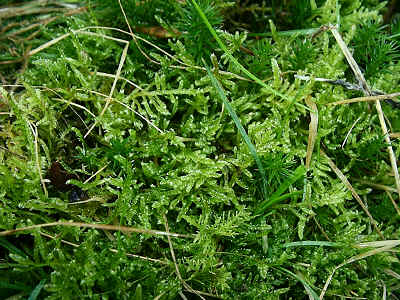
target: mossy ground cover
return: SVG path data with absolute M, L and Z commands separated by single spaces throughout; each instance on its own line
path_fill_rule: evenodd
M 399 92 L 400 23 L 396 10 L 396 2 L 330 0 L 274 1 L 171 0 L 133 1 L 3 1 L 0 11 L 0 213 L 0 298 L 25 299 L 317 299 L 398 299 L 400 264 L 398 254 L 400 223 L 398 170 L 400 117 L 399 98 L 379 95 Z M 351 70 L 349 54 L 354 59 L 365 80 Z

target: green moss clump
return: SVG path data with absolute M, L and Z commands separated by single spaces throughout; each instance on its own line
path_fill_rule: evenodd
M 0 112 L 0 229 L 5 230 L 60 221 L 128 226 L 147 230 L 166 231 L 166 217 L 170 231 L 187 236 L 170 238 L 155 232 L 133 233 L 63 225 L 36 228 L 0 238 L 1 295 L 55 299 L 89 298 L 94 299 L 170 299 L 217 296 L 224 299 L 301 299 L 320 294 L 329 275 L 340 264 L 371 249 L 359 248 L 357 244 L 381 240 L 369 219 L 345 185 L 335 174 L 320 150 L 324 151 L 344 174 L 364 201 L 386 239 L 399 240 L 399 216 L 383 186 L 391 192 L 395 184 L 379 120 L 372 106 L 365 102 L 334 106 L 330 102 L 361 96 L 359 92 L 317 81 L 313 77 L 355 81 L 346 60 L 329 31 L 318 35 L 304 34 L 329 23 L 340 21 L 340 31 L 366 75 L 372 89 L 389 93 L 397 91 L 399 70 L 398 25 L 381 26 L 385 4 L 378 1 L 317 1 L 249 2 L 248 10 L 239 2 L 197 1 L 232 56 L 270 88 L 260 86 L 246 77 L 213 38 L 191 1 L 155 1 L 121 1 L 135 38 L 123 32 L 104 27 L 111 26 L 130 32 L 117 1 L 89 1 L 87 11 L 70 16 L 55 10 L 56 21 L 42 25 L 34 38 L 28 38 L 32 32 L 17 33 L 12 24 L 24 20 L 30 24 L 40 21 L 33 15 L 5 19 L 5 29 L 0 32 L 0 49 L 17 49 L 0 53 L 2 79 Z M 329 298 L 358 296 L 377 300 L 385 290 L 395 295 L 396 279 L 391 275 L 400 272 L 396 251 L 379 253 L 342 266 L 335 274 L 324 297 Z M 318 110 L 318 132 L 309 170 L 305 169 L 311 112 L 306 101 L 314 101 Z M 385 116 L 391 123 L 391 133 L 400 132 L 399 111 L 390 105 L 382 104 Z M 265 171 L 263 176 L 248 143 L 237 129 L 237 120 L 243 126 Z M 24 60 L 24 54 L 64 34 L 70 34 Z M 235 120 L 213 84 L 214 76 L 237 116 Z M 118 81 L 114 80 L 125 46 L 124 39 L 129 46 Z M 62 7 L 69 9 L 79 4 L 75 1 L 66 1 Z M 208 76 L 202 59 L 211 66 L 213 77 Z M 311 75 L 310 81 L 301 80 L 292 74 Z M 394 139 L 392 145 L 399 157 L 399 141 Z M 55 176 L 52 166 L 56 161 L 61 167 Z M 225 31 L 230 23 L 237 32 Z

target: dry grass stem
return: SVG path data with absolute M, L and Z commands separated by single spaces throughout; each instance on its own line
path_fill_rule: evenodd
M 22 62 L 24 59 L 24 57 L 19 57 L 19 58 L 11 60 L 2 61 L 1 60 L 0 65 L 6 64 L 10 64 Z
M 96 117 L 91 111 L 84 106 L 74 103 L 74 102 L 63 99 L 61 95 L 55 90 L 44 86 L 31 86 L 34 88 L 38 88 L 44 90 L 50 91 L 57 95 L 60 98 L 53 98 L 54 100 L 66 103 L 66 104 L 77 107 L 84 110 L 93 117 Z M 19 84 L 13 84 L 11 85 L 0 85 L 2 87 L 22 87 L 24 88 L 26 86 Z
M 356 78 L 366 94 L 369 96 L 373 95 L 372 94 L 360 69 L 346 45 L 336 27 L 337 26 L 329 26 L 329 28 L 336 40 L 351 68 Z
M 51 46 L 68 37 L 72 34 L 71 33 L 67 33 L 63 35 L 62 35 L 59 37 L 49 41 L 35 49 L 31 50 L 28 54 L 30 56 L 34 55 L 43 50 Z
M 330 26 L 330 29 L 341 49 L 354 73 L 362 88 L 364 93 L 368 96 L 372 96 L 372 93 L 360 69 L 347 47 L 337 29 L 335 26 Z M 375 104 L 384 138 L 386 143 L 388 144 L 387 148 L 388 150 L 392 168 L 394 173 L 397 192 L 400 198 L 400 176 L 398 170 L 397 164 L 397 160 L 394 152 L 392 146 L 390 138 L 381 106 L 380 101 L 376 99 Z
M 354 262 L 383 252 L 391 250 L 394 247 L 398 245 L 398 243 L 391 243 L 391 244 L 371 250 L 361 254 L 352 257 L 341 264 L 335 267 L 334 269 L 328 278 L 320 295 L 320 300 L 322 300 L 331 281 L 336 271 L 343 266 Z
M 133 34 L 133 32 L 127 17 L 124 9 L 122 5 L 120 0 L 118 0 L 119 5 L 122 13 L 124 17 L 125 23 L 127 24 L 129 31 L 131 34 L 132 36 Z
M 105 165 L 97 171 L 87 179 L 84 183 L 85 184 L 89 182 L 90 180 L 96 176 L 106 168 L 109 164 L 108 162 L 106 165 Z
M 128 109 L 130 110 L 141 118 L 145 121 L 151 126 L 157 130 L 158 132 L 163 133 L 165 133 L 164 132 L 149 120 L 146 117 L 132 109 L 131 107 L 124 103 L 116 99 L 112 98 L 113 101 L 118 103 L 122 105 Z M 90 90 L 89 91 L 89 92 L 102 96 L 106 98 L 108 97 L 108 96 L 102 93 Z
M 191 286 L 186 283 L 183 279 L 180 273 L 178 265 L 176 259 L 170 236 L 167 236 L 169 246 L 171 254 L 171 256 L 173 260 L 175 268 L 175 272 L 176 272 L 178 278 L 181 282 L 185 288 L 187 290 L 190 292 L 195 294 L 200 297 L 200 298 L 205 300 L 205 298 L 201 296 L 198 292 L 191 288 Z M 165 215 L 166 214 L 163 214 L 163 218 L 165 223 L 166 232 L 169 233 L 169 230 L 168 221 Z
M 0 236 L 6 236 L 11 235 L 28 230 L 39 228 L 58 226 L 64 226 L 77 227 L 98 229 L 114 231 L 120 231 L 145 234 L 167 236 L 181 238 L 194 238 L 196 235 L 189 235 L 160 231 L 156 230 L 135 228 L 133 227 L 109 225 L 105 224 L 95 224 L 75 222 L 63 222 L 59 221 L 61 222 L 56 222 L 46 223 L 29 226 L 13 229 L 0 232 Z
M 318 122 L 318 109 L 315 103 L 315 102 L 310 99 L 312 97 L 307 97 L 306 99 L 306 103 L 310 109 L 310 114 L 311 120 L 309 124 L 309 132 L 307 148 L 306 161 L 306 168 L 309 169 L 316 138 L 317 138 Z
M 382 300 L 386 300 L 387 298 L 387 290 L 386 286 L 383 281 L 380 281 L 383 286 L 383 291 Z
M 161 260 L 147 257 L 134 254 L 129 253 L 125 253 L 123 254 L 129 257 L 137 258 L 148 261 L 153 262 L 160 263 L 158 264 L 168 265 L 168 262 Z M 108 249 L 112 252 L 114 253 L 118 253 L 121 252 L 116 249 Z
M 76 34 L 78 33 L 90 36 L 100 37 L 106 39 L 111 40 L 124 44 L 129 44 L 129 42 L 125 40 L 117 38 L 103 34 L 95 32 L 86 31 L 87 28 L 82 28 L 84 29 L 73 30 L 72 33 Z
M 76 248 L 80 246 L 79 245 L 62 239 L 60 241 L 65 244 L 69 245 Z M 40 234 L 51 239 L 53 239 L 53 240 L 57 238 L 58 237 L 53 236 L 41 231 L 39 231 Z
M 79 201 L 68 203 L 66 204 L 71 205 L 77 205 L 93 202 L 104 202 L 101 198 L 97 198 L 98 197 L 94 198 L 91 198 L 87 200 Z
M 307 147 L 306 158 L 306 169 L 309 170 L 311 162 L 312 155 L 314 148 L 316 139 L 318 134 L 317 129 L 318 131 L 318 109 L 314 101 L 311 100 L 311 96 L 310 96 L 305 99 L 307 105 L 310 109 L 310 116 L 309 131 Z M 330 241 L 331 240 L 322 227 L 315 216 L 313 215 L 312 217 L 317 226 L 328 241 Z M 308 203 L 309 208 L 312 209 L 311 207 L 311 203 Z M 306 181 L 306 185 L 308 185 L 308 181 Z
M 129 43 L 127 41 L 126 44 L 123 50 L 119 64 L 110 92 L 105 105 L 102 110 L 94 124 L 93 124 L 84 136 L 84 138 L 86 138 L 94 128 L 97 125 L 98 121 L 104 114 L 112 100 L 112 96 L 114 92 L 116 85 L 124 63 L 126 58 L 127 52 L 129 47 Z
M 142 49 L 137 41 L 137 39 L 136 35 L 134 35 L 131 27 L 127 17 L 124 9 L 122 5 L 120 0 L 118 0 L 119 5 L 122 13 L 123 13 L 124 19 L 128 27 L 129 31 L 130 34 L 134 42 L 138 49 L 144 57 L 150 61 L 151 62 L 160 65 L 160 62 L 154 60 L 148 56 L 146 52 Z
M 46 14 L 52 12 L 64 12 L 68 10 L 64 8 L 43 8 L 37 7 L 29 9 L 25 7 L 18 8 L 14 8 L 10 7 L 8 8 L 4 8 L 0 9 L 0 18 L 3 19 L 12 18 L 12 17 L 28 15 L 39 14 Z
M 384 272 L 390 276 L 391 276 L 399 280 L 400 280 L 400 274 L 399 274 L 394 271 L 390 269 L 384 269 Z
M 181 66 L 172 65 L 168 67 L 182 69 L 192 68 L 200 70 L 206 72 L 205 68 L 194 65 L 191 65 L 181 61 L 174 56 L 169 53 L 156 45 L 145 39 L 139 36 L 132 33 L 132 34 L 128 32 L 118 28 L 99 26 L 89 26 L 80 30 L 97 29 L 103 29 L 117 31 L 128 35 L 136 39 L 140 40 L 159 51 L 163 54 L 182 65 Z M 223 71 L 219 70 L 218 73 L 224 75 L 230 76 L 240 80 L 247 81 L 252 81 L 251 79 L 245 78 L 241 76 L 231 72 Z M 161 63 L 150 58 L 146 55 L 142 53 L 149 61 L 158 65 Z
M 11 37 L 15 37 L 20 34 L 21 34 L 30 30 L 38 27 L 42 25 L 45 26 L 59 17 L 56 16 L 54 17 L 47 18 L 38 22 L 25 27 L 21 24 L 17 24 L 24 27 L 16 31 L 14 31 L 3 36 L 0 36 L 0 40 L 4 40 L 9 38 Z
M 39 152 L 38 137 L 38 133 L 36 125 L 28 121 L 27 123 L 31 130 L 33 134 L 34 138 L 35 157 L 36 161 L 36 166 L 38 170 L 39 176 L 41 183 L 42 187 L 46 197 L 48 197 L 48 194 L 44 179 L 42 174 L 40 161 Z
M 143 256 L 138 255 L 129 253 L 125 253 L 123 254 L 129 257 L 139 258 L 140 259 L 158 263 L 166 265 L 168 264 L 167 262 L 157 259 L 150 258 Z M 73 247 L 78 248 L 80 245 L 74 243 L 61 239 L 60 241 L 65 244 L 69 245 Z M 57 238 L 53 236 L 48 234 L 41 231 L 40 230 L 40 234 L 44 236 L 52 239 L 56 239 Z M 120 251 L 111 248 L 110 251 L 114 253 L 119 253 Z
M 334 102 L 329 103 L 328 105 L 338 105 L 354 103 L 361 102 L 377 101 L 378 100 L 392 99 L 397 97 L 400 96 L 400 92 L 396 92 L 396 93 L 387 94 L 383 95 L 370 96 L 353 98 L 351 99 L 342 100 Z
M 391 133 L 389 134 L 391 138 L 400 138 L 400 133 Z
M 341 148 L 342 146 L 342 150 L 343 149 L 352 131 L 355 126 L 359 121 L 361 118 L 362 117 L 358 117 L 351 127 L 347 134 L 346 135 L 346 136 L 343 142 Z
M 337 167 L 334 163 L 325 153 L 321 148 L 321 154 L 326 158 L 328 163 L 331 168 L 339 178 L 351 192 L 353 196 L 358 202 L 369 218 L 372 224 L 379 235 L 382 239 L 385 239 L 383 235 L 377 226 L 377 225 L 375 221 L 370 213 L 368 209 L 362 200 L 352 186 L 345 176 Z
M 96 75 L 105 77 L 114 78 L 115 78 L 115 76 L 114 74 L 110 74 L 101 72 L 95 72 L 97 73 L 91 72 L 91 75 Z M 123 77 L 119 77 L 119 79 L 126 81 L 128 83 L 138 89 L 142 91 L 143 89 L 139 86 L 130 80 Z
M 84 106 L 74 103 L 74 102 L 63 99 L 58 98 L 54 98 L 54 100 L 66 103 L 66 104 L 74 106 L 84 110 L 93 117 L 95 118 L 96 116 L 88 109 Z
M 355 178 L 353 180 L 370 186 L 376 188 L 380 190 L 389 191 L 387 192 L 392 192 L 396 193 L 397 191 L 396 189 L 385 185 L 380 184 L 376 184 L 365 180 Z
M 389 191 L 385 191 L 388 196 L 390 199 L 398 215 L 400 216 L 400 210 L 397 204 L 393 198 L 390 192 Z
M 57 16 L 55 16 L 39 20 L 35 23 L 28 25 L 30 26 L 26 26 L 24 25 L 28 22 L 18 22 L 9 24 L 1 29 L 0 33 L 2 33 L 14 27 L 21 26 L 22 28 L 20 29 L 4 35 L 0 37 L 0 41 L 1 40 L 7 39 L 11 37 L 15 37 L 21 34 L 36 28 L 40 26 L 46 26 L 50 23 L 60 18 L 60 15 Z M 66 16 L 70 16 L 81 13 L 87 11 L 87 7 L 80 7 L 78 8 L 74 8 L 67 11 L 62 15 Z M 26 40 L 29 38 L 25 38 L 22 40 Z
M 188 300 L 184 294 L 180 291 L 178 293 L 183 300 Z
M 400 240 L 383 240 L 385 241 L 381 241 L 365 242 L 359 243 L 354 245 L 355 248 L 377 248 L 389 246 L 395 247 L 400 245 Z
M 166 292 L 162 292 L 162 293 L 155 297 L 153 300 L 160 300 L 161 298 L 162 297 L 163 297 Z
M 78 117 L 84 125 L 86 128 L 87 129 L 89 129 L 86 123 L 76 110 L 73 108 L 73 106 L 70 107 L 71 109 Z

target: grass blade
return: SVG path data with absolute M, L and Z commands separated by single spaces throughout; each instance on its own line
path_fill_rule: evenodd
M 192 4 L 193 3 L 198 13 L 209 30 L 212 35 L 215 39 L 220 47 L 234 64 L 245 74 L 251 79 L 260 85 L 268 91 L 274 95 L 291 102 L 293 100 L 287 96 L 269 86 L 260 79 L 245 68 L 229 51 L 225 45 L 219 37 L 214 29 L 209 22 L 207 18 L 196 1 L 197 0 L 192 0 Z M 309 108 L 299 103 L 295 102 L 295 104 L 300 106 L 309 111 Z
M 31 287 L 27 286 L 23 284 L 15 283 L 9 283 L 5 281 L 0 281 L 0 290 L 3 289 L 17 290 L 29 292 L 29 291 Z
M 277 269 L 283 272 L 288 274 L 302 283 L 308 295 L 312 297 L 312 299 L 317 300 L 319 300 L 319 296 L 318 295 L 305 280 L 301 277 L 286 269 L 279 267 Z
M 16 247 L 4 238 L 0 238 L 0 246 L 4 247 L 5 249 L 9 250 L 10 253 L 13 253 L 25 258 L 27 258 L 27 255 L 21 250 Z
M 357 261 L 368 257 L 382 253 L 388 251 L 397 246 L 397 242 L 396 244 L 395 241 L 391 241 L 389 245 L 373 249 L 364 253 L 359 254 L 352 257 L 334 268 L 332 272 L 328 278 L 320 295 L 321 296 L 318 298 L 322 300 L 333 277 L 336 271 L 340 268 L 346 265 Z
M 299 166 L 290 177 L 286 179 L 270 197 L 262 203 L 257 211 L 257 213 L 262 213 L 265 209 L 282 200 L 286 198 L 287 197 L 281 197 L 282 193 L 283 193 L 294 183 L 305 175 L 306 171 L 305 167 L 303 166 Z
M 243 139 L 247 145 L 259 169 L 260 174 L 262 179 L 263 186 L 262 190 L 266 198 L 267 184 L 265 171 L 258 155 L 255 147 L 251 141 L 245 130 L 242 125 L 237 115 L 230 104 L 224 92 L 222 87 L 211 71 L 207 64 L 203 61 L 207 70 L 207 71 L 212 83 L 216 89 L 220 97 L 223 102 L 240 133 Z
M 305 246 L 321 246 L 336 247 L 343 246 L 340 244 L 335 242 L 321 241 L 300 241 L 298 242 L 292 242 L 283 244 L 282 247 L 286 248 L 290 247 Z
M 312 35 L 320 30 L 320 28 L 310 28 L 308 29 L 299 29 L 283 31 L 278 31 L 275 33 L 279 36 L 291 36 L 296 35 L 300 36 L 305 35 Z M 251 37 L 271 37 L 273 33 L 269 32 L 261 32 L 259 33 L 249 33 L 248 36 Z
M 44 279 L 39 282 L 39 283 L 34 289 L 31 293 L 28 299 L 29 300 L 36 300 L 46 281 L 45 279 Z

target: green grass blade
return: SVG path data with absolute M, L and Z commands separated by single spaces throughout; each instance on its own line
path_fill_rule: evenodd
M 298 242 L 292 242 L 283 244 L 282 247 L 286 248 L 290 247 L 305 246 L 320 246 L 335 247 L 339 247 L 343 245 L 335 242 L 321 241 L 300 241 Z
M 272 205 L 280 202 L 291 197 L 298 196 L 303 194 L 303 191 L 293 191 L 295 192 L 288 193 L 278 196 L 272 200 L 274 202 L 269 205 L 266 207 L 270 207 Z
M 270 200 L 274 200 L 277 196 L 278 197 L 289 188 L 289 186 L 301 178 L 305 175 L 306 171 L 305 167 L 301 165 L 302 166 L 298 166 L 292 175 L 284 181 L 272 195 Z
M 134 299 L 137 300 L 143 300 L 143 296 L 142 287 L 140 284 L 138 284 L 135 291 Z
M 263 186 L 262 191 L 263 189 L 264 196 L 266 196 L 267 184 L 266 178 L 266 174 L 261 161 L 258 155 L 255 147 L 247 134 L 234 110 L 230 104 L 224 92 L 222 87 L 211 71 L 208 65 L 203 61 L 207 70 L 207 71 L 212 83 L 216 89 L 220 97 L 223 102 L 240 133 L 242 137 L 247 145 L 258 167 L 260 174 L 262 178 Z
M 16 254 L 25 258 L 27 258 L 27 255 L 21 250 L 16 247 L 4 238 L 0 238 L 0 246 L 4 247 L 5 249 L 9 250 L 10 253 L 12 253 Z
M 196 0 L 192 0 L 193 3 L 197 11 L 210 32 L 216 40 L 218 44 L 221 48 L 226 54 L 233 63 L 245 74 L 251 79 L 260 85 L 268 91 L 273 94 L 280 97 L 285 100 L 292 101 L 292 99 L 276 90 L 269 86 L 256 76 L 247 70 L 229 51 L 225 45 L 218 36 L 216 32 L 209 22 L 203 11 L 202 11 L 200 7 L 197 3 Z M 300 106 L 308 110 L 309 108 L 301 104 L 296 102 L 295 104 Z
M 267 208 L 280 201 L 287 198 L 285 194 L 285 197 L 280 196 L 294 183 L 305 175 L 306 171 L 305 167 L 304 166 L 301 166 L 297 167 L 293 174 L 282 183 L 278 188 L 269 198 L 261 203 L 259 208 L 257 211 L 258 214 L 264 212 Z
M 25 291 L 30 292 L 28 291 L 32 288 L 23 284 L 15 283 L 9 283 L 4 281 L 0 281 L 0 289 L 4 289 L 15 290 Z
M 299 29 L 283 31 L 278 31 L 275 33 L 279 36 L 283 36 L 304 35 L 311 35 L 317 32 L 320 28 L 310 28 L 308 29 Z M 273 33 L 269 32 L 262 32 L 260 33 L 249 33 L 248 36 L 251 37 L 271 37 Z
M 46 281 L 45 279 L 44 279 L 39 282 L 39 283 L 34 289 L 31 293 L 28 299 L 29 300 L 36 300 L 42 289 L 43 288 Z
M 340 13 L 341 5 L 340 5 L 338 0 L 336 0 L 336 25 L 338 30 L 340 30 L 340 24 L 341 26 L 340 22 L 341 24 Z
M 312 299 L 317 300 L 319 300 L 320 299 L 318 295 L 304 279 L 290 271 L 286 269 L 279 267 L 277 267 L 277 269 L 283 272 L 288 274 L 302 283 L 308 294 L 312 296 Z

